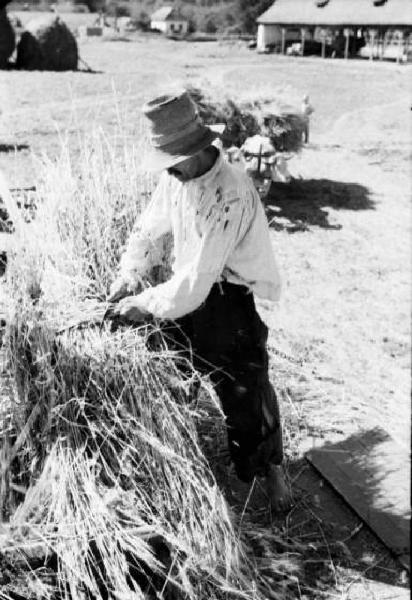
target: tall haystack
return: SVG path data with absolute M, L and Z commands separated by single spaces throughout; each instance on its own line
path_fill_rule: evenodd
M 8 60 L 15 48 L 15 36 L 14 31 L 8 18 L 5 8 L 0 8 L 0 68 L 5 68 Z
M 52 15 L 37 18 L 29 22 L 19 41 L 17 49 L 17 59 L 16 64 L 18 68 L 30 70 L 53 70 L 57 71 L 72 70 L 76 70 L 78 63 L 78 52 L 77 43 L 74 36 L 68 27 L 58 16 Z

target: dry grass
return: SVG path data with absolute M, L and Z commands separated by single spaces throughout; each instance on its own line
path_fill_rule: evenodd
M 131 44 L 113 44 L 97 41 L 81 45 L 81 54 L 100 74 L 0 73 L 3 116 L 0 123 L 3 141 L 29 144 L 37 157 L 45 148 L 52 157 L 60 152 L 59 132 L 89 130 L 96 121 L 111 132 L 119 111 L 127 115 L 123 125 L 128 141 L 139 141 L 138 106 L 170 81 L 198 84 L 204 79 L 240 101 L 283 93 L 299 104 L 302 94 L 309 93 L 315 109 L 311 125 L 311 147 L 304 150 L 298 160 L 290 162 L 292 173 L 306 180 L 326 179 L 334 182 L 318 211 L 318 196 L 306 226 L 291 233 L 289 218 L 273 231 L 273 242 L 283 274 L 284 290 L 280 307 L 260 305 L 263 315 L 270 327 L 272 376 L 281 397 L 282 412 L 289 426 L 285 428 L 289 451 L 299 456 L 306 447 L 301 441 L 302 433 L 342 437 L 362 428 L 382 424 L 399 440 L 410 446 L 410 208 L 409 204 L 410 168 L 406 158 L 410 140 L 409 109 L 411 67 L 358 61 L 339 61 L 261 56 L 242 48 L 229 48 L 212 44 L 182 44 L 161 40 L 137 40 Z M 27 151 L 2 154 L 2 163 L 12 187 L 31 186 L 38 179 L 38 164 Z M 366 187 L 375 209 L 353 211 L 349 206 L 333 207 L 334 188 L 355 183 Z M 112 86 L 118 90 L 119 102 L 113 105 Z M 73 135 L 69 149 L 80 146 Z M 336 590 L 333 581 L 328 588 L 331 597 Z M 278 547 L 272 539 L 268 547 Z M 322 596 L 314 590 L 314 598 Z
M 233 146 L 242 147 L 246 139 L 262 132 L 263 117 L 271 116 L 267 124 L 267 131 L 263 134 L 269 136 L 274 148 L 279 151 L 292 152 L 298 152 L 302 146 L 304 122 L 298 106 L 290 106 L 291 98 L 283 98 L 281 93 L 275 94 L 276 101 L 273 97 L 273 91 L 270 95 L 255 91 L 255 97 L 247 101 L 243 93 L 241 102 L 233 100 L 222 88 L 209 89 L 207 93 L 202 89 L 189 86 L 188 91 L 199 107 L 199 113 L 204 122 L 208 124 L 224 123 L 226 127 L 221 137 L 223 146 L 227 148 Z
M 278 598 L 287 596 L 286 588 L 297 581 L 288 576 L 295 568 L 294 561 L 273 555 L 261 561 L 252 554 L 254 536 L 278 539 L 276 534 L 249 527 L 239 528 L 239 518 L 231 512 L 204 455 L 205 444 L 217 449 L 210 436 L 223 431 L 225 422 L 207 384 L 185 363 L 182 358 L 163 349 L 156 351 L 147 348 L 148 336 L 157 326 L 111 331 L 108 325 L 58 333 L 71 317 L 104 300 L 114 274 L 121 249 L 153 183 L 138 171 L 142 148 L 125 144 L 121 153 L 112 151 L 122 140 L 113 141 L 100 130 L 79 144 L 81 156 L 73 160 L 68 139 L 63 139 L 60 157 L 52 160 L 45 156 L 38 160 L 38 186 L 33 198 L 37 216 L 29 223 L 8 198 L 7 206 L 16 228 L 14 252 L 9 261 L 7 287 L 10 299 L 6 345 L 14 394 L 1 410 L 2 493 L 0 507 L 3 517 L 0 553 L 16 579 L 1 592 L 6 599 L 27 584 L 36 598 L 36 585 L 43 599 L 58 597 L 73 600 L 88 598 L 179 598 Z M 194 384 L 202 390 L 200 405 L 192 394 Z

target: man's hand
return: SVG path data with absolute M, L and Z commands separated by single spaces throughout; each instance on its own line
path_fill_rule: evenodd
M 114 280 L 111 286 L 109 295 L 107 301 L 111 303 L 119 301 L 129 295 L 130 291 L 129 284 L 121 278 Z
M 138 296 L 130 296 L 120 300 L 118 304 L 114 306 L 111 310 L 113 316 L 117 316 L 127 321 L 138 323 L 144 322 L 150 313 L 147 312 L 141 309 L 136 301 Z

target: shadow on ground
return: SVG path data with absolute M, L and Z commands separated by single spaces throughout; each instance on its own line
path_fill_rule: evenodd
M 5 153 L 16 152 L 26 150 L 30 149 L 28 144 L 0 144 L 0 153 Z
M 410 471 L 409 467 L 410 459 L 408 452 L 393 439 L 386 431 L 379 427 L 351 435 L 346 439 L 333 444 L 329 443 L 308 453 L 309 459 L 322 476 L 326 477 L 337 491 L 369 525 L 391 551 L 397 557 L 405 564 L 409 564 L 410 546 L 409 542 L 410 520 Z
M 360 184 L 336 181 L 327 179 L 292 179 L 289 183 L 273 182 L 264 201 L 265 208 L 271 227 L 277 230 L 285 230 L 291 233 L 308 230 L 314 226 L 329 229 L 341 229 L 341 225 L 330 221 L 327 209 L 356 211 L 361 210 L 372 210 L 375 206 L 368 189 Z
M 296 591 L 298 597 L 317 600 L 321 597 L 333 597 L 338 593 L 349 600 L 370 597 L 378 597 L 382 599 L 407 597 L 408 574 L 404 567 L 352 508 L 304 457 L 289 462 L 288 469 L 294 495 L 295 505 L 288 514 L 276 515 L 271 513 L 262 483 L 257 480 L 252 484 L 242 484 L 228 469 L 226 478 L 222 478 L 222 470 L 216 475 L 235 514 L 242 514 L 250 529 L 256 529 L 256 538 L 263 537 L 265 530 L 277 533 L 279 543 L 267 550 L 275 560 L 296 556 L 300 566 L 299 587 Z M 383 441 L 373 430 L 351 436 L 339 443 L 322 446 L 335 455 L 335 471 L 339 472 L 349 460 L 344 450 L 351 445 L 359 455 L 353 473 L 354 483 L 362 488 L 364 506 L 374 512 L 375 519 L 388 522 L 389 528 L 393 523 L 408 536 L 409 520 L 406 515 L 396 514 L 397 510 L 390 502 L 382 503 L 383 491 L 391 484 L 389 475 L 395 467 L 396 458 L 389 468 L 377 468 L 376 450 Z M 407 503 L 408 498 L 403 498 L 403 504 Z M 399 548 L 397 554 L 404 550 Z M 360 595 L 356 595 L 355 587 Z

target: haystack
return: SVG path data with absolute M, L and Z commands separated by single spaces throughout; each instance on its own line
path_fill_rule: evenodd
M 5 68 L 8 60 L 12 54 L 15 48 L 15 36 L 13 28 L 8 18 L 5 8 L 1 8 L 0 11 L 0 69 Z
M 226 98 L 219 102 L 214 100 L 199 88 L 189 87 L 188 91 L 198 107 L 199 113 L 204 122 L 209 125 L 219 123 L 223 123 L 227 126 L 221 137 L 223 145 L 226 148 L 233 146 L 241 147 L 247 138 L 259 133 L 260 129 L 257 117 L 248 106 L 237 103 L 230 98 Z
M 224 97 L 223 101 L 217 101 L 213 98 L 211 93 L 207 94 L 200 88 L 189 87 L 188 90 L 198 107 L 199 113 L 206 124 L 224 123 L 226 128 L 222 136 L 223 147 L 228 148 L 235 146 L 240 148 L 245 142 L 249 138 L 259 134 L 269 137 L 274 149 L 280 152 L 297 152 L 301 149 L 303 141 L 304 121 L 300 109 L 282 101 L 276 102 L 273 98 L 253 100 L 235 101 L 217 90 L 213 97 Z
M 9 579 L 2 591 L 6 598 L 23 593 L 27 600 L 133 599 L 138 600 L 256 600 L 285 598 L 277 584 L 286 572 L 275 558 L 260 570 L 241 541 L 239 529 L 205 457 L 202 430 L 210 437 L 215 426 L 225 427 L 223 417 L 206 383 L 187 364 L 181 369 L 183 358 L 161 346 L 155 350 L 147 346 L 147 333 L 155 331 L 155 324 L 138 329 L 122 328 L 113 333 L 108 325 L 58 333 L 71 312 L 85 314 L 91 304 L 102 300 L 115 273 L 121 247 L 131 231 L 140 204 L 144 204 L 150 184 L 136 169 L 143 150 L 116 154 L 101 134 L 86 142 L 76 162 L 65 148 L 59 160 L 46 160 L 36 185 L 38 211 L 32 223 L 26 223 L 12 205 L 7 206 L 16 228 L 16 245 L 8 267 L 9 308 L 6 341 L 12 391 L 9 401 L 0 404 L 0 559 Z M 190 394 L 192 384 L 205 391 L 199 401 Z
M 57 16 L 51 16 L 41 17 L 30 21 L 22 35 L 17 47 L 17 56 L 16 65 L 18 68 L 30 70 L 50 70 L 55 71 L 76 70 L 78 63 L 78 50 L 77 43 L 73 34 L 64 22 Z
M 302 148 L 305 123 L 302 113 L 290 106 L 279 104 L 275 104 L 268 113 L 267 107 L 263 117 L 262 130 L 264 134 L 268 136 L 274 148 L 280 152 L 297 152 Z

